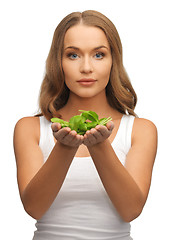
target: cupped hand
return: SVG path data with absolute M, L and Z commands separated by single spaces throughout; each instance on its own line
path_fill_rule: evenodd
M 53 132 L 53 134 L 56 140 L 65 145 L 72 147 L 77 147 L 81 144 L 83 143 L 83 138 L 84 140 L 83 136 L 79 135 L 76 131 L 72 130 L 68 127 L 61 128 L 61 124 L 59 123 L 52 123 L 51 127 Z
M 99 125 L 95 126 L 97 127 L 90 129 L 92 130 L 88 130 L 84 136 L 83 144 L 87 146 L 88 147 L 92 146 L 101 142 L 107 139 L 111 134 L 114 127 L 114 125 L 112 121 L 109 122 L 105 125 L 107 126 Z

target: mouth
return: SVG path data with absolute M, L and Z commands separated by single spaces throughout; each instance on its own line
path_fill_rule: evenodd
M 88 78 L 84 78 L 77 81 L 77 82 L 82 85 L 87 86 L 94 84 L 97 80 Z

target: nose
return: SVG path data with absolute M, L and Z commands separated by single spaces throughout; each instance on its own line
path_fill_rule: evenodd
M 93 67 L 92 62 L 90 58 L 91 57 L 86 56 L 81 60 L 80 67 L 80 72 L 83 73 L 89 73 L 93 72 Z

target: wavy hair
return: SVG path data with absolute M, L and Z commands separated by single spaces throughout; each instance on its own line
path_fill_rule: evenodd
M 116 109 L 120 112 L 124 114 L 128 114 L 136 116 L 134 109 L 136 105 L 137 101 L 137 96 L 133 88 L 125 69 L 123 65 L 122 54 L 122 46 L 120 38 L 115 26 L 107 17 L 100 13 L 92 10 L 81 12 L 74 12 L 66 16 L 59 24 L 55 30 L 51 46 L 46 62 L 46 70 L 44 78 L 41 87 L 39 97 L 39 107 L 42 115 L 44 115 L 49 121 L 53 116 L 58 116 L 57 111 L 61 108 L 66 104 L 69 97 L 69 90 L 65 84 L 64 75 L 62 67 L 62 60 L 64 40 L 65 34 L 68 29 L 80 23 L 80 22 L 85 25 L 98 27 L 103 30 L 106 36 L 109 43 L 111 49 L 112 59 L 112 66 L 110 74 L 110 78 L 107 86 L 106 87 L 106 94 L 108 102 L 110 106 Z

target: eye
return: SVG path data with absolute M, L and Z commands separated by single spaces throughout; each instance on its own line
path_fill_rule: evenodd
M 105 54 L 101 52 L 97 52 L 95 55 L 95 58 L 98 59 L 102 59 L 105 55 Z
M 73 60 L 78 58 L 78 55 L 75 53 L 68 53 L 67 56 L 71 59 Z

